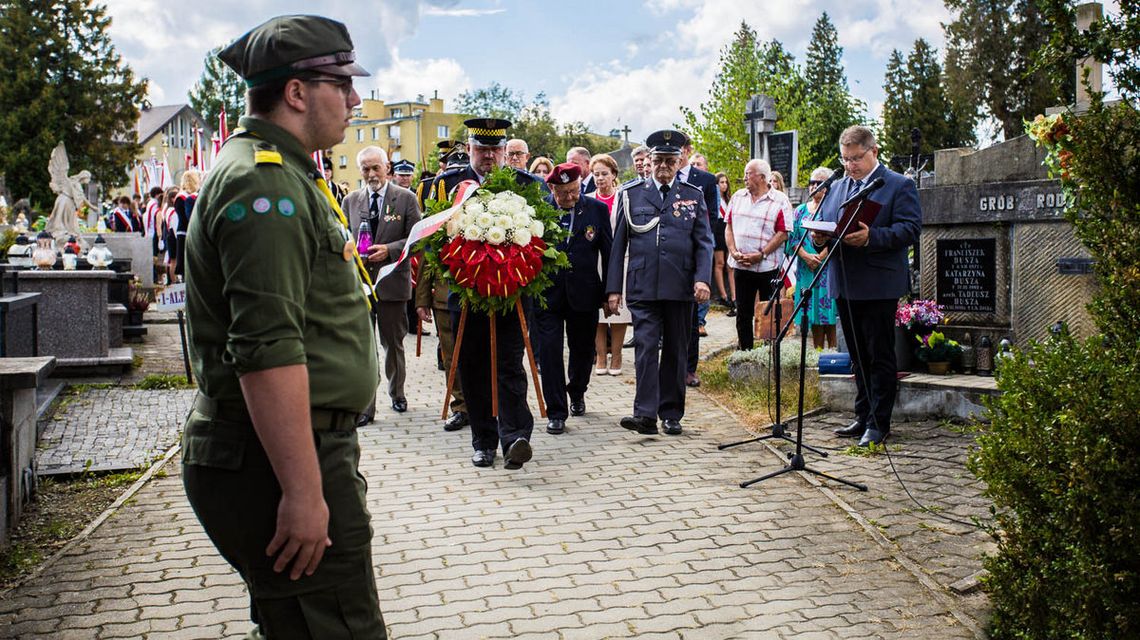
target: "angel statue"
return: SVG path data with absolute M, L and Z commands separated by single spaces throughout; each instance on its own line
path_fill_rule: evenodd
M 48 166 L 51 189 L 58 194 L 51 214 L 44 229 L 58 239 L 66 239 L 69 235 L 80 236 L 80 230 L 78 222 L 78 211 L 85 205 L 89 205 L 85 195 L 83 186 L 91 180 L 91 172 L 84 170 L 73 176 L 68 176 L 69 162 L 64 145 L 60 143 L 52 151 Z

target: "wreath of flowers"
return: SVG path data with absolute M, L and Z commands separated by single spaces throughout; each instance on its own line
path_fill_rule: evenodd
M 544 193 L 537 182 L 519 185 L 514 168 L 504 167 L 491 172 L 477 189 L 457 190 L 454 203 L 429 201 L 428 210 L 434 215 L 451 215 L 440 229 L 420 242 L 417 250 L 424 250 L 424 259 L 431 268 L 442 274 L 450 289 L 460 294 L 468 307 L 481 312 L 501 314 L 513 309 L 521 296 L 532 296 L 545 308 L 545 299 L 540 294 L 552 283 L 550 275 L 555 271 L 569 266 L 567 255 L 554 247 L 568 234 L 559 224 L 560 212 L 544 200 Z

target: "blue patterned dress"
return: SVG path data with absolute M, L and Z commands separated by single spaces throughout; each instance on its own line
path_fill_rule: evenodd
M 808 308 L 808 317 L 810 326 L 828 326 L 836 324 L 836 314 L 835 301 L 828 296 L 827 273 L 824 273 L 816 287 L 812 292 Z M 802 258 L 797 257 L 795 302 L 798 306 L 804 291 L 811 282 L 815 275 Z M 798 206 L 795 210 L 794 223 L 792 231 L 787 242 L 788 251 L 794 250 L 806 230 L 802 226 L 802 220 L 810 215 L 806 203 Z M 812 254 L 818 253 L 809 238 L 803 245 L 804 250 Z M 797 313 L 797 325 L 801 317 Z

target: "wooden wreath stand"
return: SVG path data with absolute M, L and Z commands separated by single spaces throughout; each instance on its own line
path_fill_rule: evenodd
M 464 301 L 461 311 L 450 368 L 448 373 L 446 390 L 441 419 L 447 418 L 463 339 L 468 308 Z M 535 387 L 540 416 L 545 419 L 547 415 L 544 402 L 527 324 L 520 300 L 516 300 L 515 306 L 519 319 L 521 331 Z M 496 322 L 496 313 L 489 313 L 490 332 L 490 357 L 491 375 L 492 417 L 498 417 L 497 341 Z

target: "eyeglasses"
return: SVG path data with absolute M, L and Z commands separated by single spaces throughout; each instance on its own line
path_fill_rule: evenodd
M 867 149 L 857 156 L 851 157 L 840 156 L 841 162 L 845 164 L 853 164 L 858 162 L 862 160 L 870 151 L 870 149 Z
M 521 157 L 526 156 L 527 152 L 519 150 L 516 150 L 507 152 L 507 157 Z
M 818 185 L 822 184 L 823 181 L 817 180 L 809 180 L 808 184 L 810 188 L 811 187 L 818 186 Z
M 353 91 L 353 83 L 351 77 L 342 78 L 329 76 L 321 76 L 307 79 L 304 82 L 313 83 L 325 83 L 333 85 L 341 91 L 343 95 L 347 97 Z

